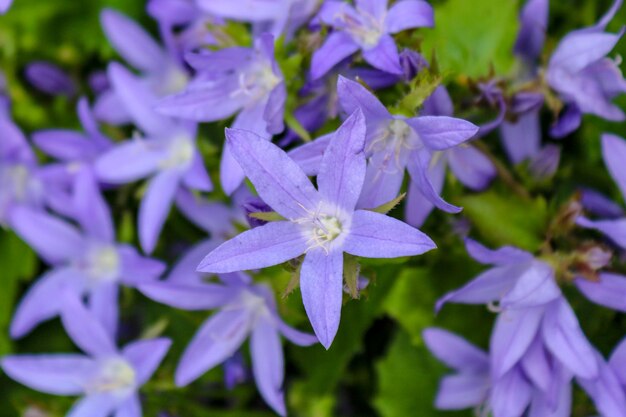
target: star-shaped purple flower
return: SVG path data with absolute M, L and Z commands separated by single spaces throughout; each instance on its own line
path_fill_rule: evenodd
M 0 364 L 4 372 L 13 379 L 35 390 L 55 395 L 72 396 L 83 396 L 66 415 L 69 417 L 107 417 L 111 415 L 130 417 L 142 417 L 142 411 L 138 391 L 151 377 L 169 349 L 171 341 L 165 338 L 142 340 L 128 344 L 121 350 L 117 348 L 114 340 L 91 313 L 73 295 L 63 298 L 59 303 L 63 305 L 62 320 L 68 334 L 74 342 L 85 354 L 68 353 L 64 354 L 12 355 L 3 357 Z
M 320 342 L 328 349 L 337 331 L 341 315 L 343 279 L 343 251 L 355 256 L 375 258 L 388 258 L 419 255 L 436 247 L 431 239 L 421 232 L 393 218 L 371 211 L 355 209 L 366 176 L 365 139 L 365 121 L 361 110 L 356 110 L 333 135 L 325 152 L 317 178 L 317 191 L 300 167 L 281 149 L 255 134 L 241 130 L 227 129 L 227 137 L 234 155 L 262 199 L 286 220 L 272 222 L 245 232 L 221 245 L 205 258 L 198 268 L 202 272 L 221 273 L 269 267 L 305 254 L 300 273 L 300 284 L 305 308 Z
M 15 208 L 11 214 L 11 222 L 16 233 L 32 247 L 53 268 L 47 272 L 29 289 L 14 313 L 10 331 L 13 338 L 24 336 L 40 323 L 58 315 L 62 307 L 64 293 L 69 291 L 78 297 L 87 296 L 88 305 L 111 335 L 115 334 L 118 317 L 118 293 L 120 284 L 131 287 L 157 279 L 165 269 L 165 265 L 154 259 L 141 257 L 132 246 L 117 243 L 109 210 L 92 182 L 79 183 L 73 203 L 72 211 L 77 214 L 76 219 L 82 227 L 82 232 L 67 222 L 43 212 L 24 207 Z
M 223 363 L 236 354 L 245 340 L 250 336 L 250 346 L 253 374 L 260 393 L 269 406 L 283 417 L 286 413 L 282 388 L 284 377 L 284 359 L 280 338 L 280 334 L 299 346 L 309 346 L 318 340 L 313 336 L 299 331 L 285 324 L 277 313 L 274 298 L 268 287 L 252 284 L 250 277 L 241 273 L 224 274 L 220 276 L 223 283 L 209 283 L 201 281 L 193 269 L 187 269 L 187 278 L 173 282 L 166 281 L 142 286 L 140 290 L 149 297 L 176 308 L 188 310 L 220 309 L 202 325 L 186 349 L 176 371 L 175 379 L 177 385 L 184 386 L 190 383 L 217 365 Z
M 204 166 L 204 162 L 196 146 L 196 125 L 162 116 L 152 109 L 158 100 L 143 82 L 119 64 L 113 63 L 109 67 L 109 75 L 116 93 L 146 137 L 131 139 L 116 146 L 98 159 L 95 165 L 96 174 L 100 181 L 112 184 L 123 184 L 149 177 L 149 184 L 139 209 L 139 238 L 143 250 L 148 253 L 154 250 L 161 230 L 179 189 L 183 188 L 202 191 L 212 191 L 212 184 Z
M 418 0 L 402 0 L 395 3 L 391 8 L 387 10 L 387 0 L 356 0 L 355 7 L 344 1 L 326 1 L 322 7 L 318 15 L 319 20 L 334 29 L 322 45 L 313 55 L 311 65 L 311 75 L 313 79 L 320 78 L 339 62 L 358 51 L 362 51 L 364 60 L 374 67 L 393 74 L 402 74 L 403 70 L 400 63 L 400 59 L 395 41 L 391 35 L 404 30 L 420 27 L 434 27 L 433 9 L 426 1 Z

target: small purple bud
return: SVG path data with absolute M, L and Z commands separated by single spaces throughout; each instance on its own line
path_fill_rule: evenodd
M 224 381 L 227 389 L 232 390 L 238 385 L 246 381 L 248 377 L 246 368 L 242 357 L 241 352 L 238 352 L 224 362 Z
M 60 95 L 71 96 L 75 94 L 77 89 L 73 80 L 59 67 L 51 63 L 43 61 L 35 61 L 28 65 L 25 71 L 25 76 L 29 83 L 42 92 L 52 95 Z
M 419 72 L 428 67 L 428 63 L 424 57 L 419 53 L 409 49 L 404 49 L 400 54 L 400 64 L 402 68 L 403 72 L 403 77 L 405 81 L 409 81 L 413 79 Z
M 561 152 L 560 147 L 553 145 L 547 145 L 537 154 L 531 158 L 529 169 L 533 177 L 538 180 L 546 180 L 552 177 L 555 173 L 559 165 Z
M 272 208 L 270 207 L 264 202 L 259 198 L 255 197 L 251 197 L 242 203 L 241 206 L 245 214 L 247 220 L 251 228 L 253 228 L 264 225 L 268 222 L 250 216 L 251 213 L 260 212 L 273 212 Z
M 107 75 L 105 71 L 96 71 L 90 74 L 88 79 L 88 83 L 93 92 L 97 94 L 104 92 L 110 88 L 110 84 Z

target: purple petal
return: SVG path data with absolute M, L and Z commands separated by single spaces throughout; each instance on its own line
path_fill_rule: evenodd
M 221 363 L 234 354 L 244 341 L 249 331 L 252 317 L 248 309 L 232 309 L 219 311 L 203 324 L 186 349 L 176 371 L 175 378 L 177 386 L 185 386 L 215 366 Z
M 202 283 L 204 274 L 197 272 L 198 266 L 207 255 L 224 242 L 220 239 L 208 239 L 200 242 L 189 249 L 185 253 L 175 264 L 167 276 L 167 282 L 181 284 L 195 284 Z
M 434 27 L 434 14 L 432 6 L 425 1 L 419 0 L 403 0 L 395 3 L 389 10 L 385 18 L 385 30 L 389 33 L 395 33 L 412 28 L 425 27 Z
M 432 155 L 424 149 L 412 152 L 407 167 L 412 180 L 415 185 L 424 196 L 424 197 L 438 208 L 449 213 L 457 213 L 463 209 L 451 204 L 442 199 L 435 189 L 429 178 L 429 168 L 432 163 Z
M 516 247 L 508 246 L 501 247 L 496 250 L 490 249 L 471 239 L 465 239 L 466 249 L 472 258 L 483 264 L 503 265 L 507 265 L 515 263 L 519 263 L 528 262 L 534 259 L 533 255 Z
M 343 294 L 343 253 L 338 250 L 331 250 L 327 253 L 320 248 L 316 248 L 307 252 L 300 270 L 300 282 L 303 304 L 316 335 L 322 345 L 328 350 L 337 332 L 340 320 Z
M 579 290 L 590 300 L 596 303 L 615 310 L 626 312 L 626 277 L 617 274 L 607 273 L 600 273 L 598 282 L 592 282 L 578 277 L 574 282 Z
M 624 210 L 615 202 L 601 193 L 591 189 L 581 189 L 581 203 L 586 210 L 594 214 L 603 218 L 618 218 L 624 216 Z
M 581 70 L 590 64 L 603 58 L 615 47 L 621 36 L 620 34 L 614 34 L 598 32 L 587 32 L 581 33 L 573 32 L 566 36 L 560 43 L 552 55 L 549 63 L 548 72 L 558 67 L 562 68 L 570 73 L 574 73 Z
M 310 346 L 318 342 L 317 336 L 311 334 L 302 332 L 288 325 L 284 322 L 278 318 L 278 329 L 284 337 L 294 344 L 301 346 Z
M 139 237 L 142 249 L 147 253 L 151 253 L 155 247 L 162 228 L 169 213 L 177 190 L 180 185 L 181 179 L 181 173 L 177 170 L 172 169 L 162 171 L 158 174 L 148 183 L 148 187 L 140 205 L 139 214 Z
M 592 221 L 583 217 L 576 218 L 576 224 L 582 227 L 595 229 L 603 233 L 618 245 L 623 248 L 626 248 L 626 218 L 623 218 L 615 220 L 606 220 Z
M 522 9 L 520 18 L 521 22 L 521 27 L 514 48 L 514 52 L 530 59 L 534 59 L 539 57 L 544 46 L 548 22 L 549 8 L 549 0 L 528 0 Z
M 128 62 L 136 68 L 143 71 L 152 72 L 159 72 L 167 62 L 168 59 L 164 51 L 144 29 L 135 22 L 126 16 L 112 9 L 105 9 L 101 14 L 101 23 L 106 35 L 108 39 L 119 54 Z
M 157 280 L 166 269 L 166 265 L 162 262 L 158 260 L 141 256 L 135 248 L 129 245 L 121 245 L 117 247 L 119 255 L 121 259 L 121 273 L 120 271 L 121 281 L 127 286 L 135 286 Z
M 515 417 L 522 416 L 524 412 L 531 400 L 532 388 L 520 370 L 515 368 L 494 384 L 491 390 L 490 401 L 493 414 L 497 416 L 508 417 Z
M 477 373 L 486 373 L 489 368 L 489 364 L 488 355 L 483 351 L 459 336 L 446 330 L 437 328 L 426 328 L 422 334 L 424 342 L 432 354 L 449 367 L 458 371 Z
M 436 308 L 437 311 L 441 309 L 445 303 L 450 302 L 466 304 L 484 304 L 494 302 L 498 300 L 512 288 L 518 278 L 528 267 L 528 265 L 510 265 L 492 268 L 482 273 L 467 284 L 459 289 L 449 293 L 437 301 Z
M 117 404 L 109 393 L 101 394 L 96 394 L 89 395 L 84 397 L 74 404 L 66 416 L 67 417 L 108 417 L 116 408 Z
M 421 227 L 435 206 L 425 197 L 420 188 L 414 181 L 409 181 L 409 186 L 407 194 L 407 200 L 405 208 L 405 219 L 407 223 L 415 227 Z M 443 189 L 446 171 L 446 156 L 438 158 L 434 158 L 434 163 L 429 164 L 427 173 L 426 174 L 435 194 L 439 195 Z
M 285 12 L 284 8 L 285 4 L 281 2 L 273 2 L 250 0 L 239 0 L 235 2 L 228 0 L 197 0 L 198 7 L 207 13 L 226 18 L 237 20 L 255 22 L 273 20 Z
M 444 116 L 422 116 L 405 120 L 417 133 L 420 138 L 430 150 L 444 150 L 455 146 L 466 141 L 474 136 L 478 131 L 478 127 L 471 123 L 461 119 Z
M 311 64 L 311 79 L 316 80 L 320 78 L 330 71 L 334 66 L 346 58 L 359 50 L 359 47 L 348 34 L 341 32 L 332 32 L 326 39 L 323 45 L 313 53 Z
M 83 355 L 75 354 L 49 354 L 45 355 L 24 355 L 6 356 L 2 358 L 0 365 L 5 373 L 11 378 L 35 390 L 55 395 L 78 395 L 82 394 L 89 379 L 97 368 L 95 361 Z
M 521 309 L 512 309 L 506 310 L 499 314 L 492 334 L 490 343 L 491 361 L 491 374 L 494 380 L 500 379 L 515 366 L 526 352 L 536 336 L 543 318 L 545 309 L 541 306 Z
M 380 152 L 375 152 L 368 161 L 365 178 L 358 202 L 356 207 L 363 208 L 375 208 L 392 200 L 398 196 L 404 179 L 404 166 L 396 160 L 390 152 L 384 150 Z
M 609 364 L 612 369 L 616 375 L 620 380 L 622 385 L 626 385 L 626 339 L 622 339 L 622 340 L 612 352 L 609 360 Z
M 180 189 L 176 196 L 176 204 L 179 210 L 192 222 L 197 226 L 215 237 L 219 237 L 229 235 L 234 233 L 234 227 L 232 223 L 235 218 L 235 214 L 232 209 L 220 202 L 207 200 L 186 190 Z
M 0 14 L 4 14 L 8 11 L 11 6 L 13 2 L 13 0 L 1 0 L 0 3 Z
M 50 215 L 44 212 L 37 211 L 26 207 L 15 207 L 11 212 L 11 224 L 14 231 L 30 246 L 42 257 L 49 263 L 56 263 L 69 260 L 80 254 L 84 248 L 84 240 L 76 228 L 64 221 Z
M 160 163 L 166 155 L 149 140 L 137 139 L 133 139 L 122 143 L 116 146 L 97 160 L 95 166 L 95 172 L 100 181 L 112 184 L 122 184 L 132 182 L 145 177 L 151 174 L 157 170 Z
M 91 156 L 95 150 L 93 145 L 85 135 L 79 132 L 68 130 L 57 130 L 51 129 L 37 132 L 32 135 L 33 141 L 37 147 L 47 154 L 57 159 L 68 162 L 75 161 L 84 160 Z
M 133 394 L 121 404 L 118 408 L 114 417 L 142 417 L 142 411 L 141 402 L 138 394 Z
M 92 356 L 109 356 L 116 353 L 117 349 L 111 336 L 107 332 L 104 327 L 92 313 L 84 306 L 79 298 L 66 293 L 63 297 L 62 302 L 61 319 L 67 333 L 77 346 L 82 350 Z
M 208 192 L 213 190 L 213 185 L 205 167 L 201 154 L 195 151 L 191 166 L 183 176 L 183 184 L 190 189 Z
M 10 333 L 12 338 L 19 338 L 30 332 L 36 325 L 59 314 L 62 304 L 63 294 L 68 291 L 73 291 L 78 295 L 82 293 L 84 289 L 84 280 L 83 275 L 70 267 L 49 270 L 31 286 L 26 294 L 22 299 L 15 312 L 11 324 Z
M 387 34 L 383 34 L 380 39 L 377 45 L 370 49 L 363 50 L 363 56 L 364 60 L 374 67 L 383 71 L 393 74 L 402 74 L 403 72 L 400 62 L 400 58 L 398 52 L 395 42 L 391 36 Z
M 36 61 L 29 63 L 25 71 L 26 78 L 34 87 L 43 92 L 53 95 L 62 95 L 71 96 L 76 93 L 76 85 L 69 75 L 56 65 L 52 63 L 43 61 Z
M 360 108 L 364 115 L 368 130 L 374 129 L 381 121 L 391 121 L 392 117 L 386 108 L 376 97 L 361 84 L 344 77 L 340 75 L 337 82 L 337 92 L 340 104 L 345 113 L 351 114 L 355 111 Z
M 254 186 L 260 197 L 271 207 L 280 214 L 288 219 L 297 219 L 308 215 L 307 210 L 314 210 L 318 207 L 319 198 L 318 194 L 308 178 L 295 162 L 291 160 L 285 152 L 267 140 L 251 132 L 240 130 L 227 129 L 226 134 L 228 142 L 235 157 Z
M 533 341 L 524 355 L 521 360 L 521 366 L 525 374 L 533 384 L 546 393 L 547 393 L 554 378 L 553 371 L 551 364 L 551 358 L 543 345 L 541 336 L 538 334 Z
M 324 153 L 334 134 L 327 134 L 291 150 L 287 153 L 290 158 L 296 162 L 305 173 L 307 176 L 315 176 L 319 171 Z
M 138 288 L 143 294 L 152 299 L 159 302 L 179 309 L 190 310 L 207 310 L 216 308 L 224 305 L 233 300 L 238 291 L 230 287 L 217 284 L 210 284 L 170 283 L 166 281 L 143 285 Z
M 281 416 L 285 416 L 286 412 L 282 387 L 284 380 L 284 360 L 282 346 L 278 332 L 272 323 L 266 318 L 261 318 L 256 324 L 251 335 L 250 346 L 252 361 L 253 372 L 257 387 L 267 404 Z
M 461 146 L 450 149 L 447 153 L 449 165 L 451 170 L 457 178 L 467 187 L 475 191 L 480 191 L 485 189 L 497 174 L 496 169 L 492 162 L 480 151 L 470 145 L 468 146 Z
M 620 380 L 614 372 L 611 367 L 606 364 L 600 354 L 596 352 L 596 359 L 599 366 L 599 373 L 598 377 L 592 380 L 585 380 L 579 377 L 578 382 L 592 399 L 599 414 L 603 416 L 610 416 L 621 417 L 626 416 L 626 397 L 624 393 L 624 388 L 620 384 Z
M 487 398 L 490 386 L 487 375 L 477 374 L 461 374 L 459 375 L 452 375 L 446 376 L 441 379 L 434 405 L 438 410 L 460 410 L 470 408 L 479 407 Z
M 156 96 L 150 91 L 147 85 L 120 64 L 114 62 L 108 65 L 108 74 L 116 95 L 120 100 L 127 111 L 131 116 L 134 122 L 145 132 L 152 135 L 158 136 L 172 129 L 172 124 L 170 120 L 154 111 L 157 100 Z
M 281 133 L 284 129 L 284 117 L 285 105 L 287 97 L 287 91 L 284 82 L 280 82 L 270 93 L 266 105 L 264 106 L 263 119 L 267 124 L 266 129 L 267 133 L 275 135 Z
M 106 242 L 113 242 L 115 238 L 115 234 L 114 227 L 109 207 L 101 193 L 92 169 L 81 169 L 74 178 L 73 197 L 73 203 L 76 215 L 76 219 L 87 234 L 99 240 Z
M 626 159 L 626 141 L 618 136 L 610 134 L 602 134 L 602 154 L 607 168 L 612 177 L 617 184 L 623 196 L 626 196 L 626 168 L 623 163 Z
M 245 232 L 226 242 L 206 256 L 198 267 L 198 271 L 217 273 L 256 269 L 276 265 L 299 256 L 306 251 L 308 243 L 306 237 L 298 224 L 285 221 L 279 221 L 270 223 Z
M 109 88 L 97 96 L 94 105 L 94 113 L 98 121 L 99 120 L 115 126 L 131 123 L 131 119 L 130 115 L 123 104 L 119 96 L 115 94 L 114 88 Z
M 242 183 L 245 178 L 245 174 L 241 166 L 234 157 L 231 149 L 232 145 L 228 141 L 224 144 L 220 161 L 220 181 L 223 189 L 226 194 L 229 195 L 236 191 Z
M 124 358 L 131 364 L 136 373 L 137 381 L 138 385 L 140 386 L 146 383 L 156 370 L 168 351 L 171 345 L 171 340 L 166 338 L 158 338 L 156 339 L 142 340 L 134 342 L 124 347 L 121 353 Z
M 537 110 L 520 115 L 515 123 L 505 121 L 501 125 L 500 131 L 503 144 L 509 158 L 514 164 L 518 164 L 524 160 L 532 157 L 539 152 L 541 141 L 541 132 L 539 116 L 539 111 Z
M 100 323 L 112 340 L 115 340 L 117 333 L 117 328 L 119 317 L 118 295 L 119 291 L 119 286 L 117 282 L 107 282 L 99 285 L 90 292 L 89 300 L 88 304 L 91 312 Z
M 550 129 L 550 135 L 554 138 L 560 139 L 568 135 L 577 129 L 580 125 L 582 121 L 582 113 L 578 106 L 570 103 L 560 115 L 557 121 Z
M 434 242 L 422 232 L 394 218 L 375 212 L 363 210 L 357 210 L 353 216 L 349 234 L 344 243 L 344 250 L 352 255 L 370 258 L 389 258 L 419 255 L 436 248 Z
M 366 162 L 364 151 L 366 128 L 363 114 L 359 108 L 336 130 L 324 154 L 317 180 L 320 195 L 325 201 L 337 204 L 339 208 L 347 212 L 352 212 L 358 200 L 365 177 Z
M 500 306 L 504 308 L 524 308 L 540 306 L 549 302 L 561 296 L 561 292 L 559 287 L 556 283 L 555 273 L 551 266 L 541 261 L 534 261 L 529 266 L 517 279 L 515 284 L 500 301 Z
M 557 359 L 573 373 L 582 378 L 595 378 L 598 374 L 599 370 L 595 358 L 594 350 L 584 335 L 575 315 L 568 303 L 564 299 L 560 299 L 552 303 L 546 311 L 546 315 L 542 327 L 542 332 L 545 345 Z

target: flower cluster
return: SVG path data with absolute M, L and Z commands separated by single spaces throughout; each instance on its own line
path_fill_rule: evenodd
M 247 379 L 247 356 L 259 395 L 278 415 L 287 415 L 284 340 L 305 348 L 319 343 L 327 352 L 350 322 L 341 327 L 342 308 L 351 299 L 380 290 L 375 277 L 389 265 L 424 265 L 438 255 L 450 266 L 462 240 L 471 259 L 490 268 L 436 302 L 436 313 L 451 303 L 484 305 L 496 316 L 487 352 L 442 328 L 421 325 L 418 334 L 433 355 L 455 371 L 442 379 L 434 406 L 447 410 L 476 408 L 482 417 L 550 417 L 574 415 L 573 382 L 583 389 L 602 417 L 626 417 L 626 341 L 620 342 L 608 359 L 588 338 L 576 315 L 577 294 L 606 308 L 626 313 L 626 278 L 622 255 L 626 245 L 626 221 L 621 207 L 592 189 L 556 192 L 546 208 L 546 185 L 561 173 L 561 146 L 542 143 L 542 117 L 552 112 L 551 138 L 575 135 L 587 114 L 613 122 L 624 121 L 624 112 L 613 100 L 626 91 L 618 60 L 608 56 L 624 34 L 606 32 L 623 1 L 617 0 L 595 26 L 572 31 L 553 47 L 545 47 L 549 20 L 549 0 L 528 0 L 519 13 L 519 36 L 509 52 L 513 70 L 486 73 L 484 79 L 447 73 L 422 41 L 436 24 L 437 9 L 424 0 L 149 0 L 145 9 L 158 25 L 160 41 L 122 12 L 107 8 L 100 12 L 101 29 L 119 58 L 89 75 L 89 90 L 59 65 L 41 59 L 27 64 L 23 78 L 41 95 L 74 104 L 80 129 L 37 129 L 28 140 L 12 117 L 10 84 L 0 77 L 0 223 L 26 243 L 47 266 L 40 277 L 27 288 L 12 315 L 9 333 L 17 341 L 58 316 L 68 336 L 85 354 L 5 354 L 0 366 L 9 377 L 33 389 L 55 395 L 83 396 L 66 415 L 73 417 L 141 417 L 141 390 L 158 391 L 149 381 L 173 344 L 162 328 L 131 329 L 142 321 L 137 292 L 156 302 L 191 312 L 212 311 L 195 322 L 197 330 L 182 352 L 172 376 L 177 389 L 190 385 L 221 364 L 228 388 Z M 600 148 L 606 167 L 626 200 L 626 141 L 615 134 L 603 134 Z M 529 211 L 518 217 L 508 200 L 492 203 L 502 189 Z M 528 236 L 533 210 L 541 211 L 537 235 Z M 287 307 L 286 297 L 299 287 L 298 302 Z M 503 245 L 494 251 L 478 242 L 480 238 Z M 503 159 L 489 138 L 500 135 Z M 116 340 L 139 339 L 118 350 Z M 181 239 L 183 229 L 193 229 L 194 239 Z M 0 1 L 0 15 L 8 11 L 11 1 Z M 520 240 L 507 229 L 522 230 Z M 403 203 L 403 215 L 392 211 Z

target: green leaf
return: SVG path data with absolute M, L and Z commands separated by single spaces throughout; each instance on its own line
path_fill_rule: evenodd
M 271 221 L 282 221 L 287 220 L 279 214 L 275 212 L 271 211 L 272 212 L 253 212 L 248 214 L 249 217 L 264 221 L 270 222 Z
M 487 76 L 492 65 L 497 74 L 507 73 L 514 62 L 513 47 L 518 29 L 518 1 L 514 0 L 495 2 L 491 0 L 449 0 L 435 8 L 436 24 L 434 29 L 424 32 L 424 41 L 421 49 L 427 57 L 436 54 L 442 74 L 461 74 L 472 77 Z
M 544 238 L 548 218 L 546 202 L 542 197 L 532 200 L 525 200 L 512 194 L 502 195 L 492 191 L 476 195 L 471 195 L 461 198 L 459 202 L 464 208 L 464 214 L 471 220 L 485 240 L 495 245 L 513 245 L 533 252 L 538 250 Z
M 442 76 L 429 69 L 424 69 L 418 73 L 416 77 L 411 81 L 409 93 L 402 98 L 397 106 L 391 110 L 392 113 L 397 114 L 402 114 L 408 117 L 415 117 L 416 111 L 441 83 L 442 81 Z
M 367 210 L 383 214 L 386 214 L 396 207 L 405 197 L 407 193 L 403 193 L 394 199 L 375 208 L 369 209 Z
M 437 297 L 433 290 L 430 280 L 434 277 L 430 270 L 419 268 L 410 268 L 404 270 L 396 279 L 393 288 L 389 293 L 383 305 L 383 308 L 387 314 L 395 319 L 409 334 L 413 343 L 418 343 L 421 339 L 421 333 L 423 329 L 433 324 L 434 316 L 433 310 Z
M 424 417 L 445 415 L 433 409 L 433 403 L 436 392 L 437 383 L 441 367 L 424 346 L 417 346 L 411 343 L 410 337 L 404 332 L 400 331 L 396 335 L 386 357 L 376 364 L 379 390 L 373 402 L 381 417 L 396 417 L 417 416 Z

